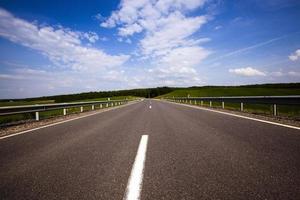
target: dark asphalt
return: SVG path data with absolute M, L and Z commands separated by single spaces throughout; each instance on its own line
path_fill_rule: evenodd
M 145 101 L 117 109 L 80 119 L 0 140 L 0 199 L 89 199 L 105 199 L 122 200 L 140 140 L 142 135 L 149 135 L 147 154 L 144 171 L 143 186 L 141 196 L 142 200 L 168 199 L 172 200 L 205 199 L 300 199 L 300 131 L 292 129 L 259 122 L 163 102 L 151 100 L 152 109 L 149 109 L 150 100 Z

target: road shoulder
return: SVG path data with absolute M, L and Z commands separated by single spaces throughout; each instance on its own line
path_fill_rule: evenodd
M 178 103 L 162 100 L 160 100 L 160 101 L 183 106 L 197 109 L 202 110 L 218 113 L 246 119 L 251 120 L 257 121 L 270 124 L 291 128 L 295 129 L 300 130 L 300 121 L 281 119 L 283 118 L 278 118 L 267 116 L 259 115 L 250 113 L 235 111 L 217 108 L 212 108 L 204 107 L 196 105 L 184 104 Z
M 20 124 L 6 127 L 0 129 L 0 139 L 4 139 L 13 136 L 18 135 L 35 130 L 52 126 L 63 123 L 90 116 L 95 115 L 102 113 L 120 108 L 122 108 L 140 102 L 138 101 L 133 101 L 135 102 L 130 102 L 126 104 L 114 107 L 105 108 L 92 111 L 89 111 L 81 113 L 75 113 L 64 116 L 60 116 L 46 119 L 38 121 L 33 121 Z

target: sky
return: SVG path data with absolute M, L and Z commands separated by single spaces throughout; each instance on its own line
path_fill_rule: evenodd
M 0 99 L 33 97 L 93 91 L 100 91 L 165 86 L 174 86 L 178 87 L 212 85 L 235 85 L 269 83 L 300 82 L 300 0 L 180 0 L 98 0 L 81 1 L 55 0 L 28 0 L 24 1 L 14 0 L 0 0 Z

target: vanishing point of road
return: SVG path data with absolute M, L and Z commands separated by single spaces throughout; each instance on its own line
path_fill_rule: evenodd
M 300 199 L 300 130 L 237 117 L 156 100 L 146 100 L 90 116 L 43 128 L 0 140 L 0 199 L 25 199 L 36 200 L 55 199 L 120 200 L 125 199 L 158 200 L 162 199 L 179 200 L 228 199 Z

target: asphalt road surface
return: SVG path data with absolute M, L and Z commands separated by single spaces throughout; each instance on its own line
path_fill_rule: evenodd
M 0 140 L 0 199 L 81 199 L 99 199 L 110 200 L 134 199 L 151 200 L 168 199 L 172 200 L 215 199 L 300 199 L 300 134 L 299 130 L 192 108 L 154 100 L 144 101 L 113 110 Z

